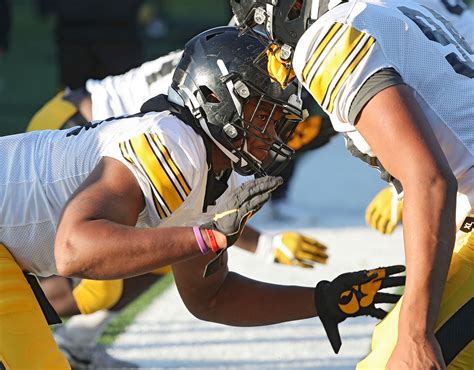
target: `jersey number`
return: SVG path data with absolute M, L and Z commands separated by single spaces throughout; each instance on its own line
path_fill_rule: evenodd
M 452 50 L 453 46 L 456 50 L 444 56 L 445 58 L 452 67 L 456 73 L 463 75 L 469 78 L 474 78 L 474 61 L 472 57 L 474 53 L 469 45 L 466 41 L 456 30 L 450 23 L 437 13 L 427 8 L 426 9 L 431 13 L 433 18 L 417 10 L 402 6 L 397 8 L 415 23 L 429 40 L 436 42 L 444 47 L 448 47 Z

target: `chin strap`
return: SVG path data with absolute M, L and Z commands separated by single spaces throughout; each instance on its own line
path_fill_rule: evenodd
M 187 106 L 191 111 L 195 118 L 199 123 L 202 129 L 206 134 L 221 151 L 233 162 L 238 163 L 240 159 L 214 138 L 210 131 L 207 123 L 205 119 L 202 115 L 199 109 L 200 105 L 199 103 L 192 93 L 187 93 L 186 96 L 189 99 L 186 103 L 182 96 L 172 87 L 170 85 L 168 93 L 168 99 L 172 99 L 172 102 L 181 106 Z

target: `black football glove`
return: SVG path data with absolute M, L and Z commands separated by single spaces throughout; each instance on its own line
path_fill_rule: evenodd
M 271 192 L 284 183 L 281 177 L 266 176 L 250 181 L 246 182 L 233 191 L 228 197 L 227 201 L 220 205 L 211 221 L 200 226 L 201 229 L 207 229 L 219 231 L 226 236 L 227 242 L 227 246 L 233 245 L 240 236 L 246 223 L 250 217 L 262 207 L 270 198 Z M 221 264 L 221 256 L 225 249 L 221 249 L 215 258 L 208 263 L 204 272 L 204 277 L 209 276 L 217 270 Z
M 394 294 L 379 292 L 379 290 L 390 287 L 401 286 L 405 285 L 405 276 L 398 276 L 392 277 L 390 276 L 404 271 L 405 267 L 401 265 L 396 265 L 370 270 L 364 270 L 356 272 L 346 273 L 339 276 L 331 282 L 327 281 L 320 281 L 315 288 L 315 292 L 314 299 L 317 312 L 325 330 L 334 352 L 337 354 L 341 346 L 341 340 L 338 328 L 338 324 L 345 320 L 348 317 L 354 317 L 366 315 L 382 319 L 386 316 L 387 312 L 380 308 L 375 307 L 375 303 L 396 303 L 401 296 Z

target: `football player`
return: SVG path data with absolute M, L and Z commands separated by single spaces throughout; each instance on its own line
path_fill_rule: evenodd
M 368 206 L 366 212 L 366 221 L 369 226 L 383 234 L 391 234 L 395 229 L 397 225 L 401 223 L 403 199 L 399 199 L 397 191 L 392 186 L 388 186 L 380 191 L 374 198 Z M 462 0 L 458 0 L 453 2 L 438 0 L 417 0 L 418 3 L 434 10 L 453 24 L 456 29 L 466 40 L 473 49 L 474 47 L 474 14 L 466 5 Z
M 39 110 L 32 118 L 27 127 L 27 131 L 50 129 L 66 128 L 85 124 L 91 120 L 98 120 L 138 113 L 142 104 L 149 99 L 160 94 L 165 94 L 170 86 L 173 73 L 183 51 L 177 51 L 148 62 L 122 75 L 110 76 L 102 80 L 87 80 L 86 89 L 78 89 L 66 92 L 60 92 Z M 245 232 L 240 242 L 242 247 L 267 259 L 280 263 L 305 267 L 311 267 L 318 263 L 325 263 L 327 259 L 326 251 L 327 247 L 318 241 L 298 233 L 290 232 L 280 233 L 273 235 L 260 235 L 257 231 Z M 310 117 L 299 125 L 288 144 L 296 151 L 306 150 L 324 145 L 334 133 L 333 129 L 328 127 L 320 117 Z
M 402 265 L 344 274 L 331 281 L 320 281 L 316 287 L 283 286 L 257 282 L 227 270 L 225 249 L 238 239 L 247 221 L 269 198 L 272 190 L 281 184 L 281 178 L 266 175 L 267 169 L 290 159 L 293 151 L 285 144 L 285 137 L 301 117 L 301 109 L 295 87 L 282 89 L 250 62 L 265 50 L 260 41 L 249 35 L 240 38 L 237 29 L 224 27 L 204 32 L 187 43 L 181 60 L 176 69 L 168 96 L 159 96 L 146 102 L 138 114 L 121 118 L 92 122 L 88 125 L 65 130 L 40 131 L 0 138 L 0 183 L 2 187 L 0 217 L 0 290 L 5 293 L 0 296 L 0 361 L 3 368 L 69 368 L 67 362 L 56 347 L 46 322 L 58 322 L 58 317 L 45 298 L 33 274 L 43 276 L 54 274 L 93 279 L 115 279 L 135 276 L 171 264 L 179 292 L 188 309 L 200 319 L 238 326 L 263 325 L 318 316 L 331 334 L 339 337 L 337 325 L 348 317 L 370 315 L 381 318 L 386 314 L 374 304 L 398 301 L 398 296 L 378 292 L 382 288 L 403 285 L 403 278 L 391 276 L 404 270 Z M 236 186 L 235 172 L 244 175 L 258 175 L 258 179 Z
M 78 366 L 85 364 L 98 367 L 123 366 L 120 362 L 113 364 L 113 360 L 103 351 L 102 347 L 94 345 L 108 323 L 124 305 L 146 289 L 161 276 L 171 271 L 170 267 L 159 269 L 146 278 L 133 278 L 125 284 L 120 280 L 97 281 L 88 279 L 69 281 L 61 277 L 42 279 L 43 289 L 47 297 L 60 316 L 83 315 L 75 317 L 55 332 L 55 339 L 72 364 Z M 27 127 L 27 131 L 63 128 L 87 124 L 88 120 L 96 120 L 136 113 L 144 102 L 157 95 L 166 93 L 172 81 L 172 76 L 183 51 L 177 51 L 147 63 L 122 75 L 111 76 L 101 80 L 88 80 L 86 88 L 65 92 L 60 92 L 36 113 Z M 255 254 L 264 260 L 289 265 L 311 268 L 317 263 L 326 263 L 327 259 L 326 246 L 314 239 L 296 232 L 286 232 L 274 234 L 262 234 L 247 225 L 239 241 L 238 246 Z M 300 124 L 289 142 L 291 147 L 299 152 L 308 148 L 323 145 L 334 131 L 331 126 L 323 123 L 319 117 L 309 117 L 304 123 Z
M 417 3 L 401 0 L 378 1 L 362 0 L 353 1 L 269 0 L 231 0 L 231 4 L 243 31 L 251 31 L 253 26 L 262 28 L 273 41 L 267 48 L 268 74 L 284 86 L 296 76 L 328 114 L 335 129 L 343 133 L 350 152 L 380 170 L 383 178 L 394 184 L 398 192 L 403 194 L 404 241 L 407 266 L 407 284 L 403 299 L 376 330 L 370 355 L 359 364 L 359 368 L 407 369 L 457 367 L 471 369 L 474 365 L 474 348 L 472 338 L 474 311 L 474 286 L 472 238 L 474 221 L 474 139 L 472 128 L 474 124 L 474 54 L 470 46 L 454 27 L 437 12 Z

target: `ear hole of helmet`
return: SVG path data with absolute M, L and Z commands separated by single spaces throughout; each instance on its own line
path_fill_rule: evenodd
M 299 18 L 301 14 L 303 2 L 303 0 L 295 0 L 287 15 L 287 20 L 293 20 Z
M 213 104 L 221 103 L 220 102 L 220 100 L 217 95 L 210 89 L 206 86 L 199 86 L 199 89 L 206 102 Z M 196 93 L 197 95 L 197 90 Z

